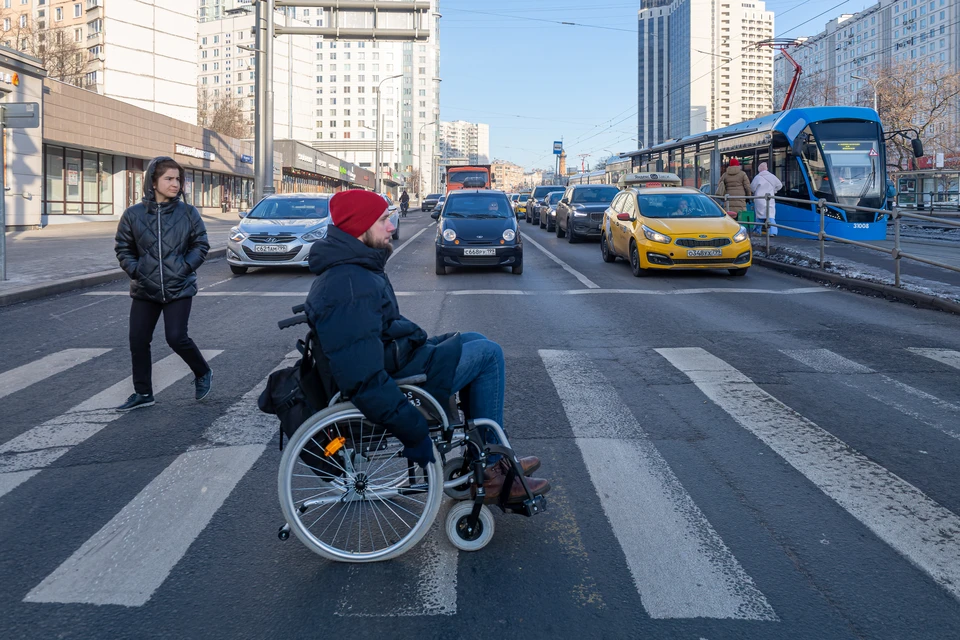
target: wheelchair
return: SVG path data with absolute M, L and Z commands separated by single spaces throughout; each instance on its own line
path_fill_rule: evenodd
M 278 533 L 281 540 L 287 540 L 291 531 L 308 549 L 329 560 L 354 563 L 382 561 L 399 557 L 419 543 L 436 521 L 444 495 L 453 500 L 444 522 L 444 531 L 453 545 L 464 552 L 483 549 L 493 537 L 495 524 L 490 508 L 485 504 L 484 471 L 491 455 L 501 455 L 510 463 L 504 487 L 519 480 L 527 495 L 520 501 L 507 501 L 510 492 L 504 489 L 496 505 L 504 512 L 532 516 L 546 510 L 545 496 L 533 494 L 501 425 L 490 419 L 466 419 L 454 396 L 444 405 L 419 386 L 426 382 L 426 375 L 394 380 L 410 402 L 427 418 L 436 461 L 423 468 L 402 457 L 403 444 L 386 429 L 372 423 L 342 394 L 334 391 L 327 407 L 305 420 L 291 437 L 281 457 L 278 474 L 278 495 L 285 522 Z M 301 353 L 319 353 L 319 343 L 311 327 L 305 340 L 297 341 Z M 281 329 L 307 322 L 302 304 L 292 309 L 297 316 L 278 322 Z M 500 444 L 487 443 L 489 433 L 495 435 Z

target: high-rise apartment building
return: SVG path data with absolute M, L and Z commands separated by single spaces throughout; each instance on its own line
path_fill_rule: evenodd
M 225 98 L 236 101 L 249 125 L 251 137 L 254 123 L 255 88 L 254 38 L 252 34 L 256 17 L 253 8 L 243 6 L 218 13 L 222 18 L 202 21 L 198 29 L 197 99 L 200 104 L 206 104 L 208 119 Z M 314 54 L 311 37 L 284 35 L 274 39 L 274 139 L 298 140 L 309 143 L 314 137 L 312 100 L 315 86 L 312 68 Z M 305 24 L 277 11 L 275 18 L 276 25 L 301 26 Z
M 490 164 L 489 125 L 484 123 L 473 123 L 459 120 L 450 122 L 440 121 L 440 145 L 441 163 L 446 165 L 453 164 Z
M 101 0 L 14 0 L 0 7 L 0 43 L 25 52 L 30 48 L 30 40 L 45 31 L 56 30 L 76 47 L 75 55 L 83 56 L 82 71 L 76 80 L 84 88 L 185 122 L 196 123 L 196 40 L 197 26 L 196 9 L 187 2 L 170 2 L 166 0 L 124 0 L 120 3 Z
M 773 56 L 769 48 L 756 47 L 756 43 L 774 37 L 774 16 L 760 0 L 643 0 L 638 16 L 638 135 L 640 147 L 648 147 L 664 141 L 729 125 L 768 113 L 772 110 Z
M 241 7 L 253 8 L 253 4 L 252 0 L 198 0 L 197 15 L 199 22 L 205 22 L 213 20 L 218 20 L 224 17 L 228 12 Z
M 401 175 L 409 180 L 414 171 L 421 171 L 422 188 L 429 190 L 437 185 L 435 160 L 438 156 L 439 106 L 439 18 L 437 0 L 433 0 L 432 9 L 423 21 L 403 13 L 381 13 L 378 22 L 392 28 L 411 28 L 415 25 L 429 30 L 429 39 L 419 42 L 337 40 L 302 36 L 310 39 L 313 55 L 311 66 L 314 76 L 313 117 L 311 121 L 314 128 L 313 147 L 365 168 L 373 169 L 379 139 L 381 168 L 383 177 L 399 180 Z M 290 15 L 313 26 L 325 26 L 331 11 L 320 8 L 287 8 Z M 340 27 L 364 27 L 350 22 L 354 17 L 342 12 Z M 381 113 L 379 132 L 377 107 L 378 87 Z

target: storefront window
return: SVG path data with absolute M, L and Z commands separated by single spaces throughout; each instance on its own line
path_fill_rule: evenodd
M 194 172 L 191 170 L 185 170 L 184 187 L 184 201 L 188 204 L 194 205 L 193 193 L 194 187 Z
M 48 145 L 44 150 L 44 211 L 48 214 L 81 214 L 94 215 L 101 214 L 112 215 L 114 211 L 113 200 L 113 156 Z

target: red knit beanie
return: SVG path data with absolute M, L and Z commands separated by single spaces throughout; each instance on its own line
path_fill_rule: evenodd
M 378 219 L 388 207 L 386 200 L 375 192 L 359 189 L 339 192 L 330 199 L 329 208 L 333 223 L 341 230 L 357 238 L 364 234 Z
M 729 166 L 740 166 L 740 163 L 737 158 L 732 158 L 729 164 Z

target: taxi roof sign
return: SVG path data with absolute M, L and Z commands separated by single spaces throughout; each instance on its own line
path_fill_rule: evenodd
M 677 174 L 669 172 L 644 172 L 627 174 L 621 177 L 618 182 L 619 188 L 632 187 L 650 188 L 657 187 L 677 187 L 682 186 L 682 180 Z

